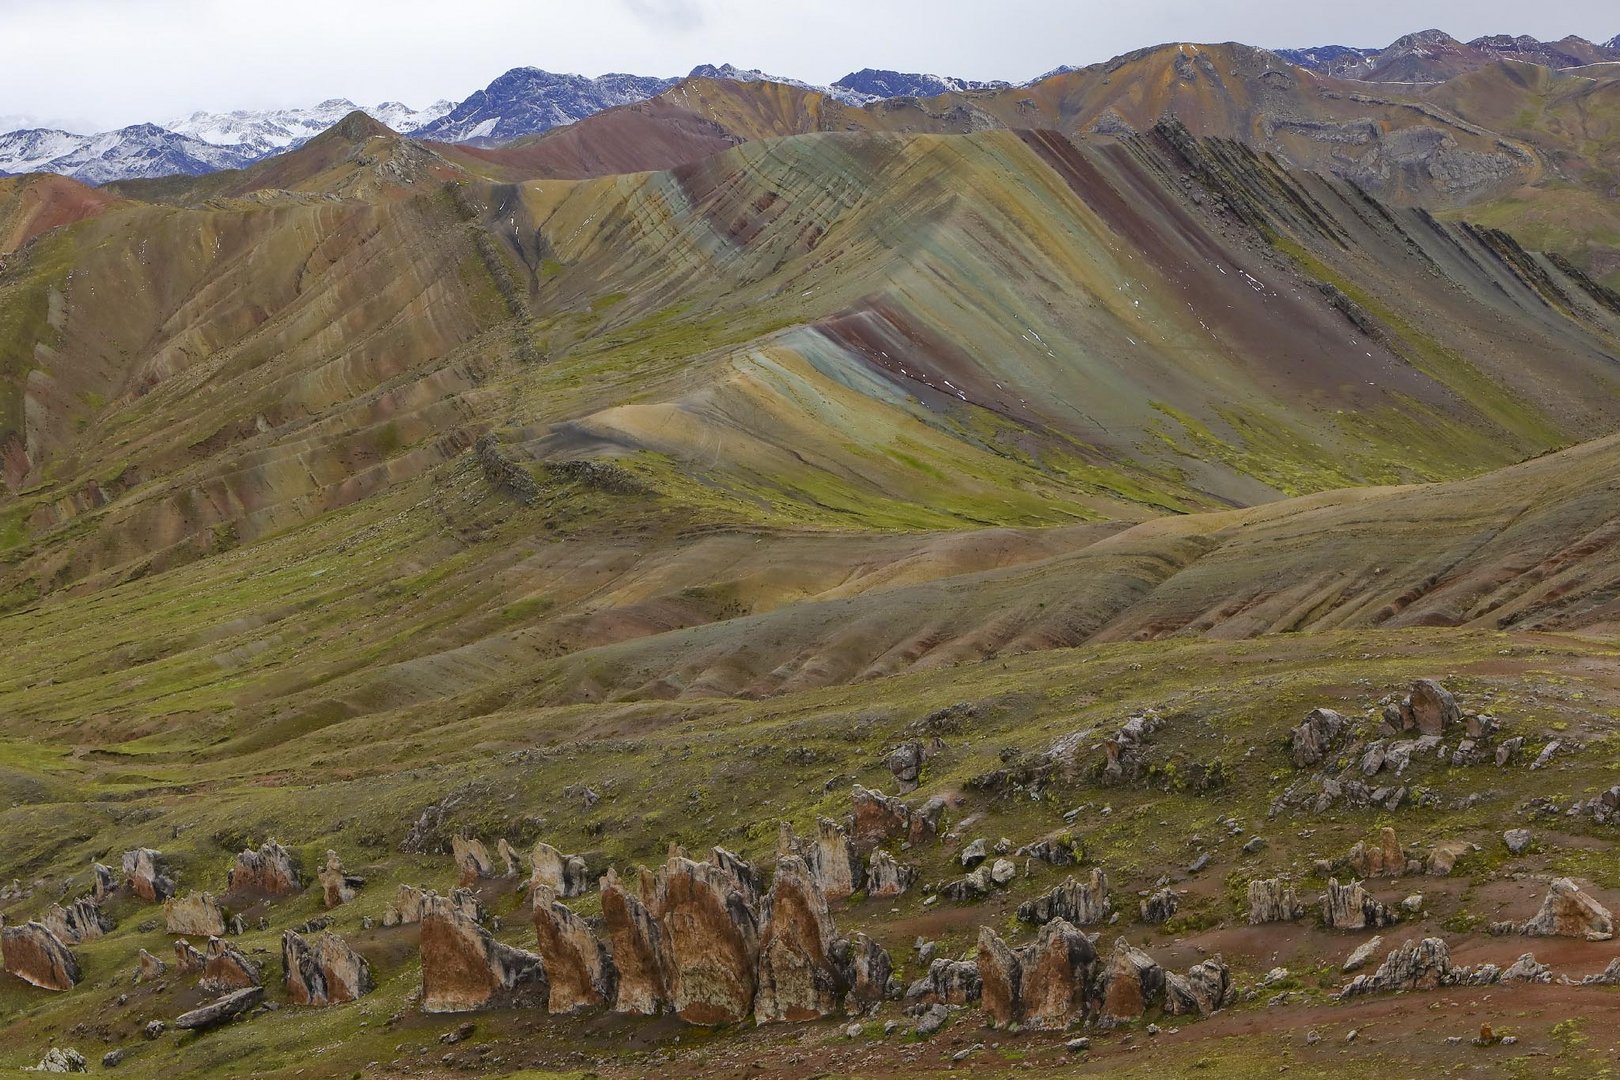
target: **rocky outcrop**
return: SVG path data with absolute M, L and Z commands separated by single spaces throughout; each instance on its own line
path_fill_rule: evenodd
M 385 911 L 382 922 L 384 926 L 406 925 L 420 923 L 429 898 L 438 898 L 438 893 L 401 883 L 397 890 L 395 902 Z M 486 918 L 482 903 L 471 890 L 459 887 L 452 889 L 445 900 L 467 918 L 476 923 L 480 923 Z
M 1099 1023 L 1106 1026 L 1139 1018 L 1148 1010 L 1163 1003 L 1165 990 L 1165 972 L 1146 952 L 1129 944 L 1124 938 L 1118 938 L 1104 966 L 1101 974 Z
M 1100 777 L 1101 782 L 1107 786 L 1139 779 L 1146 767 L 1145 754 L 1148 740 L 1162 724 L 1157 713 L 1149 711 L 1130 718 L 1113 737 L 1105 740 L 1103 746 L 1105 757 Z
M 871 898 L 889 898 L 903 894 L 914 885 L 918 877 L 918 872 L 914 867 L 900 863 L 886 851 L 880 848 L 872 851 L 866 874 L 867 895 Z
M 337 852 L 329 849 L 326 853 L 323 866 L 317 876 L 322 889 L 324 906 L 330 909 L 352 901 L 365 883 L 365 878 L 346 873 Z
M 839 1007 L 844 983 L 835 958 L 835 931 L 823 893 L 804 859 L 788 854 L 779 859 L 759 922 L 757 991 L 754 1002 L 754 1016 L 758 1023 L 811 1020 L 829 1016 Z
M 906 989 L 904 999 L 908 1005 L 968 1005 L 981 999 L 982 983 L 976 962 L 939 958 L 932 961 L 926 974 Z
M 914 809 L 902 801 L 855 784 L 852 790 L 853 809 L 851 839 L 857 853 L 863 855 L 887 841 L 897 839 L 914 845 L 937 837 L 945 803 L 939 798 L 931 799 L 921 807 Z
M 1087 880 L 1083 881 L 1070 877 L 1043 896 L 1023 904 L 1017 909 L 1020 921 L 1043 924 L 1059 919 L 1074 925 L 1092 925 L 1104 921 L 1112 911 L 1106 876 L 1100 868 L 1093 868 Z
M 257 850 L 244 850 L 237 855 L 234 864 L 227 874 L 227 895 L 235 897 L 263 898 L 278 898 L 297 894 L 302 888 L 297 870 L 290 852 L 272 838 Z
M 1019 848 L 1014 853 L 1017 857 L 1034 859 L 1059 868 L 1075 865 L 1080 861 L 1079 845 L 1072 837 L 1065 833 L 1057 836 L 1047 837 Z
M 204 971 L 206 964 L 206 957 L 204 953 L 198 950 L 183 939 L 176 939 L 173 945 L 176 958 L 176 969 L 179 974 L 200 974 Z
M 64 943 L 71 945 L 98 938 L 113 927 L 111 920 L 103 914 L 95 899 L 89 896 L 80 898 L 65 907 L 58 903 L 52 903 L 40 920 Z
M 142 982 L 154 980 L 163 977 L 167 966 L 164 961 L 143 948 L 138 951 L 137 960 L 136 982 Z
M 1332 709 L 1317 708 L 1308 713 L 1305 719 L 1291 731 L 1292 755 L 1296 768 L 1308 768 L 1321 763 L 1348 730 L 1351 722 L 1345 717 Z
M 501 860 L 503 876 L 509 878 L 517 877 L 518 871 L 518 855 L 504 836 L 497 839 L 497 857 Z
M 1394 828 L 1385 827 L 1380 830 L 1378 841 L 1373 846 L 1359 840 L 1345 857 L 1345 863 L 1358 877 L 1398 876 L 1409 872 L 1409 860 L 1398 841 Z
M 1398 707 L 1402 730 L 1415 730 L 1422 735 L 1442 736 L 1447 726 L 1461 722 L 1461 711 L 1451 693 L 1438 683 L 1428 679 L 1421 679 L 1412 683 L 1409 694 L 1402 700 Z
M 1549 966 L 1539 963 L 1532 953 L 1524 953 L 1511 965 L 1502 971 L 1500 981 L 1504 983 L 1524 982 L 1540 984 L 1552 983 L 1552 972 Z
M 423 895 L 421 916 L 422 1008 L 425 1013 L 449 1013 L 508 1006 L 545 1007 L 549 998 L 546 972 L 539 956 L 497 941 L 449 899 L 430 893 Z
M 1237 994 L 1230 970 L 1218 956 L 1196 964 L 1184 975 L 1168 971 L 1165 976 L 1165 1012 L 1172 1015 L 1190 1015 L 1207 1016 L 1235 1002 Z
M 890 982 L 893 978 L 893 965 L 888 952 L 879 944 L 865 934 L 859 932 L 834 942 L 834 957 L 846 992 L 845 1011 L 851 1013 L 860 1013 L 876 1007 L 888 996 Z
M 105 900 L 118 889 L 118 879 L 111 867 L 95 861 L 92 865 L 92 894 L 98 902 Z
M 1082 1014 L 1097 957 L 1089 938 L 1063 919 L 1054 919 L 1043 926 L 1034 942 L 1016 949 L 1009 949 L 990 926 L 980 927 L 977 965 L 982 985 L 981 1000 L 989 1020 L 996 1025 L 1016 1024 L 1037 1029 L 1061 1029 Z
M 1295 921 L 1304 915 L 1304 906 L 1298 900 L 1293 885 L 1279 878 L 1252 880 L 1247 888 L 1248 912 L 1249 925 L 1261 925 L 1269 923 Z
M 200 986 L 203 990 L 213 993 L 223 993 L 243 988 L 262 985 L 262 976 L 259 966 L 235 947 L 213 936 L 208 940 Z
M 126 883 L 134 894 L 148 901 L 160 903 L 169 899 L 175 895 L 176 885 L 161 852 L 153 849 L 139 848 L 124 852 L 122 859 L 122 868 Z
M 200 937 L 219 937 L 226 933 L 225 917 L 220 907 L 211 894 L 204 892 L 180 898 L 171 898 L 163 903 L 167 933 Z
M 1435 876 L 1449 876 L 1460 858 L 1474 849 L 1473 845 L 1465 841 L 1457 840 L 1436 842 L 1423 864 L 1426 872 Z
M 794 838 L 784 822 L 786 831 L 779 846 L 779 854 L 796 854 L 802 857 L 826 899 L 830 901 L 846 899 L 863 886 L 865 876 L 860 856 L 855 851 L 844 828 L 831 819 L 819 818 L 816 836 L 808 841 Z
M 545 966 L 549 984 L 548 1009 L 555 1014 L 611 1005 L 615 1001 L 617 973 L 607 948 L 598 940 L 585 920 L 559 901 L 549 887 L 542 884 L 532 896 L 532 915 L 537 938 L 537 951 Z
M 71 990 L 81 978 L 80 968 L 72 951 L 44 924 L 36 921 L 17 926 L 6 925 L 0 917 L 0 969 L 38 988 L 58 992 Z
M 1613 986 L 1620 985 L 1620 957 L 1616 957 L 1609 962 L 1603 972 L 1583 977 L 1580 981 L 1582 985 L 1598 985 Z
M 1179 908 L 1179 894 L 1165 886 L 1140 901 L 1139 908 L 1142 922 L 1152 925 L 1161 925 L 1173 918 Z
M 579 855 L 565 855 L 554 847 L 544 842 L 536 842 L 531 854 L 531 890 L 541 886 L 549 888 L 558 896 L 566 899 L 584 895 L 588 890 L 591 881 L 586 861 Z
M 651 1016 L 670 1007 L 672 973 L 662 928 L 642 897 L 651 895 L 653 887 L 646 871 L 641 871 L 643 892 L 637 896 L 626 890 L 615 872 L 611 868 L 601 881 L 601 900 L 604 925 L 618 977 L 614 1007 L 617 1012 Z
M 51 1047 L 36 1066 L 22 1071 L 65 1074 L 89 1072 L 88 1063 L 85 1057 L 74 1048 Z
M 459 884 L 464 887 L 473 885 L 479 880 L 497 877 L 494 866 L 487 849 L 481 840 L 454 834 L 451 838 L 452 852 L 459 876 Z
M 894 748 L 885 756 L 884 763 L 894 777 L 902 794 L 915 790 L 919 783 L 920 773 L 926 754 L 923 744 L 915 741 L 910 741 Z
M 669 959 L 670 997 L 675 1013 L 692 1024 L 709 1025 L 739 1022 L 753 1013 L 759 945 L 758 927 L 750 895 L 756 887 L 735 868 L 735 858 L 724 858 L 716 848 L 716 863 L 700 863 L 675 854 L 658 874 L 655 903 L 649 906 L 657 913 Z
M 248 1012 L 263 1001 L 264 991 L 262 987 L 256 986 L 235 991 L 197 1009 L 182 1014 L 174 1020 L 174 1027 L 185 1030 L 204 1030 L 224 1024 Z
M 1438 938 L 1426 938 L 1419 942 L 1407 941 L 1390 953 L 1373 974 L 1357 976 L 1340 994 L 1345 997 L 1381 991 L 1434 989 L 1455 982 L 1456 974 L 1445 942 Z
M 311 940 L 289 930 L 282 935 L 283 983 L 289 1002 L 296 1005 L 325 1006 L 353 1001 L 375 989 L 368 961 L 342 938 L 326 930 Z
M 1538 913 L 1519 928 L 1519 932 L 1528 936 L 1550 936 L 1584 938 L 1589 941 L 1605 941 L 1613 937 L 1612 913 L 1568 878 L 1560 878 L 1552 881 Z
M 1380 928 L 1392 925 L 1398 920 L 1396 914 L 1365 890 L 1358 880 L 1342 885 L 1335 879 L 1330 879 L 1326 893 L 1321 898 L 1320 905 L 1322 921 L 1329 929 L 1358 930 L 1370 927 Z

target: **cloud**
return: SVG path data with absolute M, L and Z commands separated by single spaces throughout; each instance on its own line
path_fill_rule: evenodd
M 707 19 L 698 0 L 620 0 L 632 16 L 658 29 L 686 32 L 701 28 Z

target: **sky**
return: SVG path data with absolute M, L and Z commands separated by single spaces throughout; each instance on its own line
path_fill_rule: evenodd
M 1612 0 L 1365 0 L 1351 5 L 1316 0 L 799 0 L 260 0 L 0 0 L 0 131 L 31 121 L 81 131 L 176 119 L 195 110 L 290 107 L 342 96 L 365 106 L 396 99 L 418 107 L 441 98 L 459 101 L 511 67 L 528 65 L 595 76 L 608 71 L 679 76 L 700 63 L 730 63 L 823 84 L 866 66 L 1021 82 L 1063 64 L 1082 65 L 1166 41 L 1239 41 L 1271 48 L 1328 44 L 1381 46 L 1408 32 L 1436 26 L 1462 39 L 1502 32 L 1555 39 L 1572 33 L 1602 41 L 1620 34 L 1620 7 Z

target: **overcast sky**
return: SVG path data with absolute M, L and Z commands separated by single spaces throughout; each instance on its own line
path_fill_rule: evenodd
M 1603 41 L 1620 34 L 1620 6 L 1613 0 L 1368 0 L 1348 5 L 1312 0 L 636 0 L 56 0 L 0 0 L 0 131 L 24 118 L 85 131 L 174 118 L 194 111 L 305 105 L 334 96 L 369 105 L 392 98 L 418 107 L 438 98 L 459 100 L 511 67 L 526 65 L 594 75 L 609 71 L 676 76 L 704 62 L 728 62 L 824 84 L 866 66 L 1022 81 L 1062 64 L 1087 64 L 1139 47 L 1169 41 L 1242 41 L 1271 48 L 1323 44 L 1384 45 L 1404 33 L 1433 26 L 1464 39 L 1498 31 L 1554 39 L 1572 33 Z

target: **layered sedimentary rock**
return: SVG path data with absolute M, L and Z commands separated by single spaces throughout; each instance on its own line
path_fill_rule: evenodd
M 578 855 L 565 855 L 551 845 L 544 842 L 536 842 L 531 855 L 532 872 L 531 879 L 531 889 L 543 886 L 549 888 L 559 897 L 570 898 L 583 895 L 588 891 L 590 880 L 586 861 Z
M 836 934 L 823 892 L 804 859 L 789 854 L 780 858 L 760 916 L 758 982 L 754 1005 L 756 1022 L 812 1020 L 830 1015 L 839 1007 L 844 981 L 835 959 Z
M 604 925 L 618 977 L 614 1011 L 650 1016 L 670 1007 L 672 975 L 663 930 L 643 899 L 652 893 L 651 875 L 641 870 L 642 892 L 633 894 L 625 889 L 616 872 L 610 869 L 602 879 L 600 887 Z
M 1093 868 L 1085 882 L 1070 877 L 1043 896 L 1023 904 L 1018 908 L 1018 918 L 1024 922 L 1045 923 L 1059 918 L 1073 925 L 1091 925 L 1105 920 L 1112 911 L 1106 876 L 1100 868 Z
M 549 887 L 541 885 L 532 896 L 532 915 L 538 943 L 537 951 L 545 966 L 549 984 L 548 1008 L 551 1013 L 564 1013 L 612 1004 L 615 1000 L 617 972 L 607 949 L 596 937 L 585 920 L 559 901 Z
M 747 877 L 734 870 L 734 858 L 717 863 L 702 863 L 674 854 L 658 874 L 655 903 L 669 960 L 670 998 L 675 1012 L 690 1023 L 709 1025 L 737 1022 L 752 1015 L 759 948 L 758 927 L 750 896 L 753 887 Z
M 162 902 L 174 896 L 176 887 L 174 879 L 161 852 L 153 849 L 139 848 L 125 852 L 122 857 L 122 868 L 126 883 L 135 895 L 152 902 Z
M 1590 941 L 1609 940 L 1613 935 L 1612 913 L 1568 878 L 1560 878 L 1552 881 L 1539 912 L 1520 928 L 1520 932 L 1529 936 L 1554 936 L 1583 938 Z
M 224 914 L 212 895 L 205 892 L 178 898 L 170 898 L 164 902 L 165 925 L 168 933 L 201 937 L 218 937 L 226 934 L 226 924 Z
M 1247 889 L 1249 925 L 1255 925 L 1296 920 L 1304 914 L 1304 906 L 1298 901 L 1293 885 L 1279 878 L 1252 880 Z
M 297 1005 L 320 1006 L 333 1005 L 355 1000 L 374 989 L 369 963 L 341 937 L 324 931 L 313 939 L 306 939 L 290 929 L 282 935 L 283 982 L 289 1002 Z
M 868 898 L 889 898 L 906 893 L 917 880 L 918 872 L 914 867 L 900 863 L 888 852 L 880 848 L 871 853 L 866 873 L 866 886 Z
M 364 886 L 366 878 L 346 873 L 337 851 L 329 849 L 326 853 L 324 863 L 318 874 L 318 879 L 322 889 L 324 907 L 332 908 L 352 901 L 360 888 Z
M 100 937 L 108 930 L 112 929 L 111 920 L 103 914 L 95 899 L 91 897 L 82 897 L 65 906 L 54 902 L 40 920 L 63 942 L 70 945 Z
M 522 1006 L 544 1008 L 549 998 L 546 972 L 539 956 L 497 941 L 449 899 L 430 893 L 423 895 L 421 920 L 422 1010 L 431 1013 L 461 1012 L 494 1007 Z
M 488 879 L 496 876 L 494 865 L 483 842 L 478 839 L 456 835 L 451 838 L 453 856 L 460 878 L 460 885 L 470 886 L 480 879 Z
M 1064 919 L 1054 919 L 1043 926 L 1034 942 L 1016 949 L 1008 948 L 991 927 L 981 927 L 977 946 L 982 1004 L 992 1023 L 1000 1025 L 1016 1023 L 1026 1027 L 1060 1029 L 1082 1015 L 1097 956 L 1089 939 Z
M 1392 925 L 1397 921 L 1396 915 L 1385 905 L 1367 892 L 1358 880 L 1342 885 L 1335 879 L 1330 879 L 1326 893 L 1321 898 L 1321 913 L 1323 924 L 1332 929 L 1357 930 L 1369 927 L 1381 928 Z
M 82 972 L 70 948 L 43 923 L 31 922 L 18 926 L 6 925 L 0 918 L 0 968 L 38 988 L 59 992 L 70 990 L 78 983 Z
M 248 987 L 262 985 L 262 975 L 259 966 L 234 946 L 223 941 L 216 936 L 208 941 L 200 985 L 202 989 L 214 993 L 223 993 Z
M 284 897 L 294 895 L 302 889 L 296 867 L 290 852 L 273 838 L 256 850 L 244 850 L 236 856 L 234 864 L 227 874 L 227 894 L 235 896 L 260 897 Z

